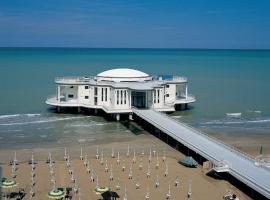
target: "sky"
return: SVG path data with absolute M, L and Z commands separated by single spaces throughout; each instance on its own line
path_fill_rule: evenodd
M 182 48 L 249 49 L 270 49 L 270 0 L 149 0 L 31 0 L 0 0 L 0 47 L 89 47 L 112 48 Z

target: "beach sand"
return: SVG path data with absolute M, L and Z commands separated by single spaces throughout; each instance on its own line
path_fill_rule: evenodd
M 104 160 L 103 167 L 95 157 L 96 153 L 96 145 L 84 146 L 82 151 L 87 153 L 91 168 L 98 177 L 99 182 L 99 186 L 106 186 L 117 192 L 122 200 L 124 195 L 126 186 L 128 199 L 132 200 L 145 199 L 147 187 L 149 187 L 150 199 L 160 200 L 165 199 L 170 184 L 171 188 L 171 199 L 186 199 L 190 181 L 192 184 L 192 199 L 205 200 L 214 200 L 221 199 L 228 189 L 230 189 L 239 196 L 241 200 L 250 198 L 224 180 L 218 180 L 203 174 L 202 166 L 195 168 L 187 168 L 177 163 L 178 160 L 184 157 L 181 153 L 177 151 L 150 135 L 140 137 L 136 140 L 128 142 L 116 142 L 104 144 L 99 144 L 99 154 L 103 148 Z M 25 199 L 29 198 L 31 166 L 27 162 L 31 157 L 31 152 L 33 151 L 38 162 L 36 166 L 36 174 L 35 197 L 33 198 L 39 200 L 48 199 L 47 194 L 52 188 L 50 183 L 51 177 L 49 167 L 45 162 L 48 156 L 48 150 L 51 151 L 53 160 L 55 160 L 56 184 L 57 187 L 74 187 L 67 169 L 66 163 L 63 158 L 64 154 L 64 147 L 57 147 L 59 148 L 26 150 L 17 151 L 17 157 L 20 163 L 16 172 L 17 175 L 16 180 L 19 184 L 19 186 L 25 189 L 27 193 Z M 71 158 L 71 164 L 81 192 L 80 199 L 84 200 L 101 198 L 94 191 L 96 185 L 96 181 L 92 183 L 84 165 L 83 161 L 79 160 L 80 151 L 80 147 L 76 146 L 67 148 Z M 7 163 L 3 163 L 3 176 L 9 177 L 11 170 Z M 152 152 L 152 158 L 150 163 L 151 175 L 149 179 L 146 175 L 148 168 L 150 147 Z M 0 151 L 0 156 L 5 155 L 5 161 L 9 155 L 10 160 L 13 155 L 13 151 Z M 159 156 L 160 169 L 156 169 L 156 165 L 157 159 L 154 155 L 154 150 Z M 178 187 L 174 186 L 175 180 L 178 175 L 181 183 Z M 133 179 L 128 179 L 129 169 L 132 165 Z M 160 186 L 155 189 L 156 176 L 159 175 Z M 136 163 L 132 163 L 134 147 L 136 151 Z M 109 180 L 111 165 L 112 167 L 114 181 Z M 164 176 L 166 162 L 168 163 L 168 177 Z M 120 165 L 117 165 L 117 154 L 118 150 L 120 154 Z M 140 189 L 136 189 L 135 183 L 139 177 Z M 105 160 L 107 160 L 109 172 L 105 172 Z M 111 158 L 112 147 L 114 149 L 116 158 Z M 120 190 L 116 190 L 116 186 L 118 182 L 118 177 L 120 181 Z M 130 147 L 130 156 L 126 155 L 128 144 Z M 161 161 L 165 150 L 166 154 L 166 161 Z M 140 159 L 143 163 L 143 169 L 139 169 Z M 123 173 L 122 169 L 123 162 L 126 168 Z M 78 195 L 73 199 L 79 199 Z M 144 149 L 144 157 L 142 154 Z

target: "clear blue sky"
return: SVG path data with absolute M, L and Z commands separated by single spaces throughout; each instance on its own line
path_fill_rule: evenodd
M 127 47 L 160 48 L 270 48 L 270 0 L 165 0 L 163 1 L 157 0 L 50 0 L 0 0 L 0 46 L 15 46 L 72 47 Z

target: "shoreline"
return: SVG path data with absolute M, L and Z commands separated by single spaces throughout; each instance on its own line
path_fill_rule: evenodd
M 98 139 L 91 141 L 80 139 L 76 142 L 59 143 L 49 144 L 43 144 L 39 146 L 34 145 L 29 147 L 23 147 L 19 146 L 7 148 L 0 148 L 0 158 L 1 162 L 8 162 L 12 157 L 15 151 L 20 152 L 36 152 L 44 157 L 44 152 L 53 151 L 59 151 L 59 152 L 65 148 L 75 150 L 81 147 L 87 147 L 87 149 L 91 150 L 98 145 L 106 147 L 113 145 L 117 146 L 118 143 L 127 145 L 131 142 L 135 146 L 151 144 L 152 146 L 156 146 L 164 148 L 172 148 L 167 144 L 154 136 L 150 133 L 142 129 L 139 135 L 131 134 L 123 136 L 118 138 L 112 137 L 104 139 Z M 243 152 L 254 158 L 258 153 L 261 144 L 264 148 L 264 155 L 270 155 L 270 143 L 266 141 L 268 141 L 268 136 L 264 137 L 260 137 L 258 141 L 258 135 L 248 135 L 248 138 L 244 135 L 232 135 L 216 133 L 206 133 L 211 136 Z M 24 161 L 28 159 L 23 157 Z

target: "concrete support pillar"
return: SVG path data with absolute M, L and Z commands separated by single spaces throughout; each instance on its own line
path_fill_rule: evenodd
M 81 113 L 81 107 L 78 107 L 77 109 L 78 113 Z
M 98 114 L 98 110 L 96 109 L 94 109 L 94 113 L 95 115 Z
M 133 114 L 131 112 L 129 115 L 129 120 L 133 120 Z
M 186 102 L 185 106 L 185 110 L 189 109 L 188 108 L 188 104 Z
M 119 121 L 120 121 L 120 114 L 116 114 L 116 120 Z
M 188 97 L 188 85 L 186 83 L 186 92 L 185 90 L 186 97 L 186 101 Z
M 56 107 L 58 114 L 61 110 L 60 106 L 57 106 L 58 107 Z

